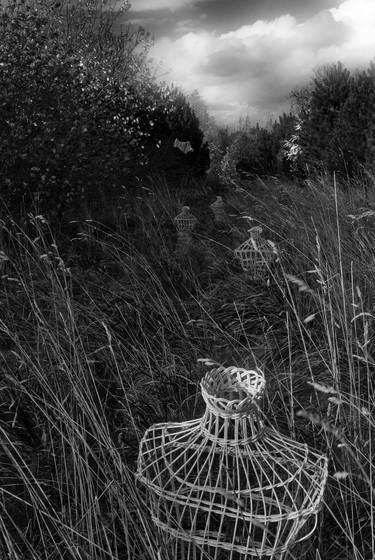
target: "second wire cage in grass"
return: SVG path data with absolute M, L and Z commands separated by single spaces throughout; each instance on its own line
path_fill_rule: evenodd
M 249 230 L 250 237 L 237 248 L 236 248 L 234 252 L 239 261 L 244 272 L 248 273 L 253 279 L 261 281 L 267 281 L 270 266 L 275 257 L 274 251 L 270 243 L 262 237 L 263 228 L 259 226 L 255 226 Z
M 189 206 L 183 206 L 181 213 L 176 216 L 174 220 L 178 233 L 191 233 L 197 223 L 197 219 L 191 212 Z
M 177 232 L 177 237 L 176 254 L 182 258 L 189 250 L 191 245 L 192 239 L 192 232 L 198 221 L 196 217 L 190 212 L 190 207 L 185 205 L 182 209 L 181 213 L 176 216 L 174 220 L 176 226 Z

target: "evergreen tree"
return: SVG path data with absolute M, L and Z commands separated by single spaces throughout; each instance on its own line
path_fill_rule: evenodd
M 348 179 L 357 172 L 360 165 L 365 161 L 370 98 L 373 87 L 368 73 L 360 72 L 353 75 L 340 63 L 323 67 L 318 71 L 309 86 L 291 93 L 296 115 L 296 125 L 294 133 L 285 144 L 289 152 L 290 159 L 298 160 L 299 169 L 333 173 Z
M 347 101 L 350 94 L 350 73 L 340 62 L 334 65 L 325 66 L 318 70 L 313 80 L 310 96 L 309 111 L 302 124 L 301 135 L 302 148 L 306 162 L 310 167 L 328 171 L 345 172 L 345 160 L 344 147 L 338 134 L 339 125 L 342 121 L 341 114 L 343 107 Z
M 350 91 L 340 113 L 340 117 L 337 124 L 337 137 L 340 139 L 347 175 L 352 175 L 356 173 L 366 161 L 367 154 L 368 129 L 371 122 L 371 114 L 372 100 L 374 96 L 374 84 L 368 72 L 362 71 L 357 73 L 351 77 L 350 84 Z

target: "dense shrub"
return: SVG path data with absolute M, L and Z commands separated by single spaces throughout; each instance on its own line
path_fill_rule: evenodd
M 340 63 L 319 68 L 312 81 L 306 87 L 293 91 L 291 95 L 294 104 L 296 116 L 296 129 L 285 144 L 285 148 L 290 160 L 294 162 L 300 174 L 307 175 L 309 171 L 335 173 L 342 178 L 349 179 L 358 174 L 365 164 L 371 164 L 374 143 L 372 128 L 372 103 L 375 93 L 375 85 L 373 67 L 368 70 L 352 74 Z
M 310 83 L 291 92 L 291 113 L 281 115 L 278 120 L 265 126 L 251 123 L 248 118 L 238 124 L 235 130 L 227 133 L 229 138 L 224 148 L 219 149 L 220 139 L 214 140 L 214 155 L 217 161 L 216 173 L 225 183 L 238 182 L 239 177 L 275 175 L 305 179 L 312 173 L 333 175 L 334 171 L 341 182 L 353 182 L 353 178 L 364 180 L 372 179 L 374 169 L 375 135 L 374 131 L 373 104 L 375 97 L 375 64 L 370 64 L 369 70 L 352 73 L 339 62 L 319 68 Z
M 145 144 L 149 166 L 154 172 L 163 172 L 170 181 L 179 180 L 187 176 L 202 176 L 208 167 L 210 162 L 208 146 L 201 128 L 199 120 L 184 94 L 174 87 L 164 86 L 162 96 L 156 106 L 153 115 L 153 127 Z M 173 146 L 176 138 L 182 142 L 189 141 L 192 151 L 185 154 Z
M 176 135 L 191 142 L 195 149 L 194 156 L 187 160 L 188 166 L 195 167 L 199 159 L 202 140 L 198 122 L 184 98 L 168 87 L 158 85 L 152 75 L 145 58 L 150 37 L 145 31 L 115 34 L 113 25 L 116 12 L 97 10 L 96 0 L 83 6 L 51 4 L 47 0 L 33 1 L 19 5 L 14 2 L 0 9 L 0 149 L 3 161 L 0 170 L 1 195 L 13 214 L 22 214 L 37 201 L 38 209 L 62 216 L 66 210 L 83 202 L 118 197 L 123 184 L 129 186 L 159 151 L 163 142 L 172 143 Z
M 235 130 L 231 132 L 227 129 L 217 129 L 216 134 L 210 144 L 210 154 L 216 165 L 212 170 L 223 183 L 230 184 L 236 184 L 244 178 L 249 177 L 277 175 L 291 175 L 292 167 L 288 159 L 288 154 L 284 146 L 285 142 L 293 131 L 296 119 L 290 114 L 284 114 L 275 121 L 270 123 L 266 126 L 262 126 L 258 123 L 253 124 L 247 119 L 239 123 Z

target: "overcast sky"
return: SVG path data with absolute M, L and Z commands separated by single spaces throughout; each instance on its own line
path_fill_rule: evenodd
M 132 6 L 126 17 L 135 24 L 141 25 L 154 34 L 155 42 L 150 54 L 158 70 L 159 77 L 168 82 L 173 82 L 187 92 L 197 89 L 206 103 L 212 115 L 220 122 L 234 123 L 240 116 L 248 115 L 255 120 L 263 121 L 278 114 L 289 107 L 288 95 L 291 89 L 308 82 L 314 69 L 324 64 L 341 60 L 348 68 L 367 67 L 370 60 L 375 58 L 375 0 L 131 0 Z

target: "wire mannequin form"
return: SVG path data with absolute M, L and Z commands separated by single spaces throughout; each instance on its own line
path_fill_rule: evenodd
M 274 260 L 274 253 L 268 241 L 261 236 L 263 229 L 259 226 L 255 226 L 249 230 L 250 238 L 243 243 L 234 251 L 235 255 L 239 260 L 243 270 L 251 275 L 254 279 L 262 281 L 267 280 L 268 272 L 270 263 Z
M 185 205 L 182 209 L 181 213 L 176 216 L 174 220 L 176 227 L 177 231 L 177 235 L 176 254 L 180 256 L 185 255 L 188 251 L 191 245 L 192 239 L 192 231 L 197 223 L 197 219 L 190 211 L 190 207 Z
M 210 205 L 210 207 L 214 215 L 214 220 L 216 224 L 220 225 L 224 223 L 225 223 L 226 219 L 225 207 L 224 202 L 221 196 L 217 196 L 215 201 Z
M 202 418 L 186 422 L 157 424 L 148 429 L 141 442 L 138 460 L 137 479 L 146 486 L 153 521 L 159 530 L 167 558 L 196 560 L 211 559 L 243 560 L 251 558 L 281 560 L 293 545 L 308 538 L 314 531 L 327 477 L 327 461 L 326 457 L 308 449 L 307 445 L 298 443 L 264 424 L 259 404 L 265 388 L 265 380 L 262 372 L 229 367 L 210 370 L 201 381 L 201 392 L 207 407 Z

